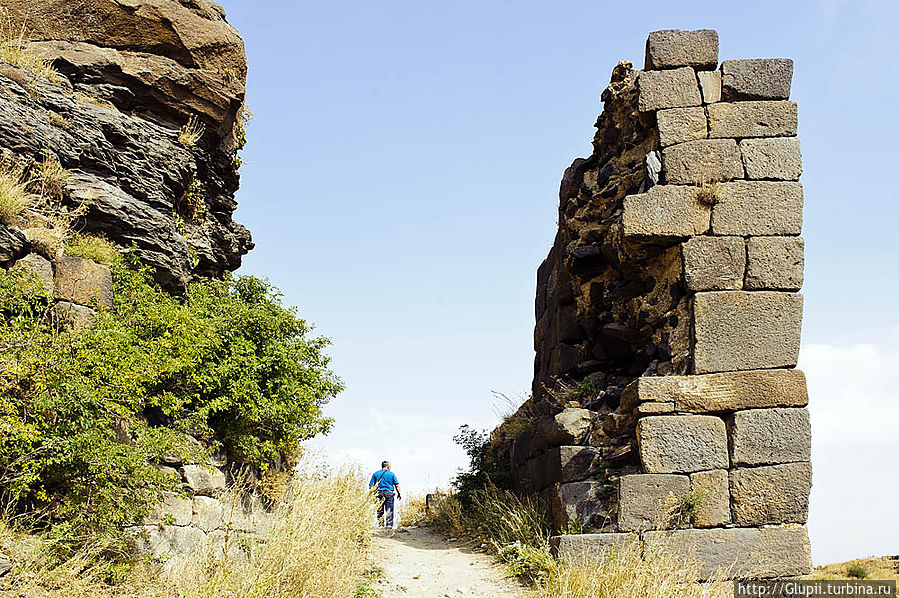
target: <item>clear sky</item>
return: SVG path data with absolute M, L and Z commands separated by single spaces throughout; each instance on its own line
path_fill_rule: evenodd
M 720 58 L 791 57 L 796 61 L 792 98 L 799 103 L 805 186 L 806 308 L 801 366 L 807 371 L 812 395 L 814 485 L 810 523 L 815 563 L 898 552 L 899 395 L 895 382 L 899 335 L 896 229 L 899 206 L 895 184 L 897 120 L 899 5 L 894 0 L 709 2 L 477 1 L 316 2 L 280 0 L 219 0 L 246 41 L 249 62 L 248 101 L 255 114 L 245 155 L 237 218 L 252 230 L 257 246 L 239 272 L 269 277 L 320 333 L 333 339 L 333 365 L 348 388 L 327 410 L 338 422 L 331 436 L 310 443 L 315 449 L 373 467 L 388 457 L 408 493 L 444 485 L 465 459 L 450 438 L 462 423 L 491 428 L 503 408 L 493 391 L 521 400 L 531 384 L 534 274 L 554 238 L 559 177 L 575 157 L 588 155 L 601 94 L 617 61 L 627 59 L 642 67 L 644 41 L 650 30 L 712 28 L 720 32 Z

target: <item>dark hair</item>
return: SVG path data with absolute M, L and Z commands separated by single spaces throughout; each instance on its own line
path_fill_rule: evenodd
M 389 461 L 385 460 L 386 461 L 382 461 L 381 467 L 384 468 L 388 468 L 390 465 Z

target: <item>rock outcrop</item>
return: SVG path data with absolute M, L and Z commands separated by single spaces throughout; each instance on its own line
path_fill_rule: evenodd
M 184 2 L 172 0 L 4 0 L 10 21 L 27 33 L 26 53 L 49 60 L 61 76 L 48 80 L 16 65 L 0 63 L 0 146 L 25 162 L 36 162 L 49 155 L 70 173 L 61 190 L 61 202 L 78 215 L 74 228 L 102 234 L 156 269 L 158 278 L 168 289 L 179 291 L 193 275 L 219 276 L 240 266 L 241 257 L 254 246 L 247 230 L 232 219 L 239 180 L 237 151 L 244 143 L 243 120 L 246 67 L 242 39 L 225 20 L 222 7 L 204 0 Z M 18 250 L 16 233 L 0 233 L 0 258 L 27 253 L 27 247 Z

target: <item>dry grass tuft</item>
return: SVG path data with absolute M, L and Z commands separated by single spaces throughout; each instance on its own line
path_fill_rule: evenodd
M 204 134 L 206 130 L 205 126 L 195 115 L 191 115 L 187 123 L 179 130 L 178 140 L 184 147 L 193 147 L 197 144 Z
M 48 81 L 54 84 L 61 84 L 64 78 L 53 66 L 51 61 L 36 56 L 27 49 L 26 28 L 24 23 L 17 27 L 13 22 L 8 10 L 4 7 L 0 7 L 0 61 L 19 67 L 37 77 Z
M 27 177 L 27 168 L 25 164 L 11 156 L 4 154 L 0 159 L 0 222 L 9 225 L 16 224 L 23 213 L 35 203 L 35 198 L 29 190 L 29 181 Z
M 65 244 L 64 250 L 67 255 L 92 260 L 99 263 L 108 265 L 113 263 L 119 258 L 120 254 L 119 248 L 113 243 L 105 238 L 104 236 L 85 233 L 75 233 Z

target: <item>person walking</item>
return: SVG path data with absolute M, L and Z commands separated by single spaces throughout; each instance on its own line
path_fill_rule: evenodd
M 379 526 L 393 527 L 394 515 L 394 495 L 398 501 L 402 499 L 401 492 L 398 480 L 394 473 L 390 469 L 390 462 L 385 460 L 381 465 L 381 469 L 373 473 L 369 484 L 369 488 L 374 488 L 380 501 L 377 515 Z M 382 521 L 386 518 L 386 522 Z

